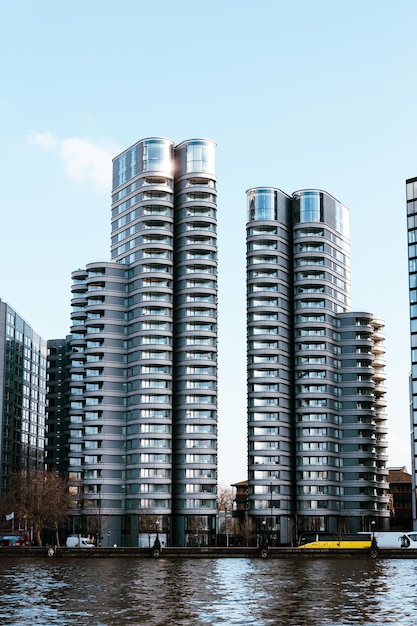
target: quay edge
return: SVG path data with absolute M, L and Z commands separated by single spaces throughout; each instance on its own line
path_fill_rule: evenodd
M 368 549 L 300 549 L 296 547 L 274 547 L 269 549 L 266 557 L 262 556 L 260 548 L 252 547 L 209 547 L 193 548 L 167 547 L 162 549 L 158 558 L 162 559 L 189 558 L 261 558 L 272 559 L 295 558 L 303 559 L 320 558 L 371 558 Z M 0 559 L 5 558 L 58 558 L 62 559 L 71 558 L 155 558 L 152 549 L 146 548 L 118 547 L 80 548 L 50 547 L 26 547 L 22 548 L 0 547 Z M 396 548 L 379 550 L 376 559 L 417 559 L 417 550 L 401 549 Z

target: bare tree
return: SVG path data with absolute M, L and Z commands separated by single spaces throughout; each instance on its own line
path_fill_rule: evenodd
M 227 486 L 221 483 L 218 488 L 217 506 L 218 510 L 227 510 L 231 511 L 233 507 L 233 492 L 232 488 Z
M 189 535 L 192 534 L 198 547 L 202 544 L 205 532 L 204 525 L 204 521 L 202 517 L 194 516 L 188 520 L 188 531 Z
M 248 546 L 250 541 L 255 535 L 255 526 L 251 518 L 247 514 L 239 525 L 239 532 L 242 536 L 246 542 L 246 546 Z
M 42 545 L 41 531 L 47 527 L 53 527 L 55 534 L 55 543 L 59 546 L 59 526 L 66 521 L 70 508 L 70 496 L 67 481 L 60 477 L 56 472 L 50 471 L 32 469 L 34 470 L 23 470 L 14 474 L 11 483 L 11 489 L 7 499 L 16 517 L 26 520 L 33 530 L 35 541 L 38 546 Z
M 1 520 L 5 520 L 6 516 L 13 512 L 14 512 L 13 504 L 11 504 L 9 499 L 6 495 L 2 495 L 0 501 L 0 518 Z M 3 524 L 1 523 L 0 523 L 1 526 Z
M 349 523 L 346 517 L 339 517 L 337 520 L 337 531 L 339 535 L 350 532 L 349 531 Z
M 295 515 L 288 518 L 288 538 L 291 546 L 297 545 L 298 541 L 298 516 L 296 512 Z
M 148 547 L 151 548 L 151 540 L 152 534 L 156 533 L 157 525 L 157 517 L 154 513 L 154 509 L 150 507 L 141 508 L 138 516 L 139 526 L 139 533 L 146 533 L 148 537 Z

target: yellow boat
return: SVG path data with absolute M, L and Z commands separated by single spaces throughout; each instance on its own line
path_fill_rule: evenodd
M 362 534 L 345 534 L 322 532 L 306 532 L 300 535 L 298 545 L 299 548 L 336 549 L 370 549 L 372 545 L 372 534 L 360 533 Z

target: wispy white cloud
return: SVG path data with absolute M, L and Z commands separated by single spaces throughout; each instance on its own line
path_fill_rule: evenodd
M 119 151 L 117 147 L 100 145 L 87 140 L 75 137 L 71 138 L 61 139 L 49 131 L 42 133 L 31 133 L 28 139 L 29 143 L 42 149 L 53 153 L 61 160 L 66 174 L 69 179 L 79 182 L 89 182 L 93 183 L 95 187 L 101 191 L 108 191 L 111 184 L 111 173 L 112 159 Z
M 50 132 L 43 133 L 31 133 L 29 136 L 29 143 L 33 145 L 37 146 L 45 150 L 53 151 L 58 149 L 59 143 L 58 139 Z

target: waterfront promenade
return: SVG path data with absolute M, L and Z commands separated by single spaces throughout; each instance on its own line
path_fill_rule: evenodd
M 193 547 L 189 548 L 175 547 L 167 547 L 162 549 L 158 558 L 169 559 L 235 558 L 258 558 L 281 559 L 296 558 L 300 559 L 323 558 L 370 558 L 369 551 L 365 549 L 300 549 L 296 547 L 273 547 L 269 549 L 266 557 L 261 556 L 261 549 L 256 547 Z M 94 559 L 101 558 L 137 558 L 142 559 L 155 558 L 152 548 L 116 547 L 80 548 L 54 547 L 32 547 L 16 548 L 4 547 L 0 548 L 0 558 L 24 558 L 39 557 L 63 559 L 72 558 Z M 401 549 L 385 549 L 379 551 L 377 558 L 388 559 L 417 559 L 417 550 Z

